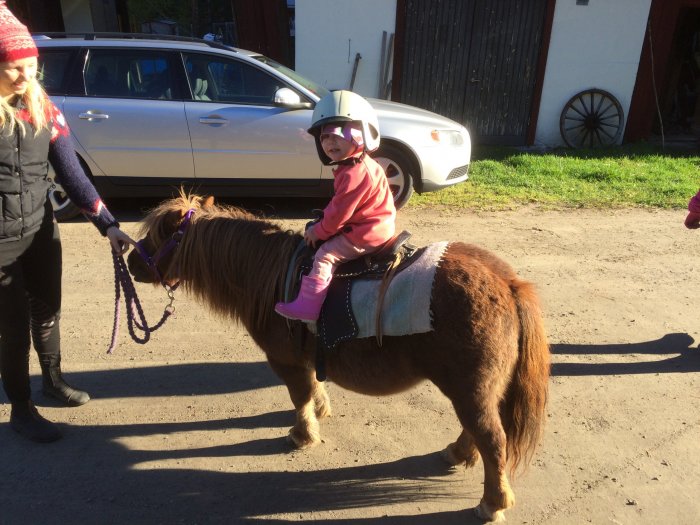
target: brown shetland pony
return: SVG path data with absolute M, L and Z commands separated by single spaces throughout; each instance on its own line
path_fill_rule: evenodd
M 484 493 L 476 513 L 484 519 L 499 520 L 515 500 L 506 472 L 528 463 L 541 436 L 547 398 L 549 370 L 549 351 L 535 289 L 496 256 L 476 246 L 456 242 L 449 244 L 436 272 L 431 302 L 434 331 L 426 333 L 385 338 L 380 349 L 374 338 L 346 341 L 325 356 L 327 377 L 344 388 L 370 395 L 387 395 L 403 391 L 425 380 L 430 380 L 451 400 L 462 427 L 461 435 L 442 452 L 449 464 L 473 466 L 481 455 L 485 470 Z M 302 349 L 298 348 L 299 338 L 291 339 L 287 321 L 273 312 L 274 303 L 280 299 L 288 263 L 303 236 L 233 207 L 215 206 L 212 199 L 184 195 L 164 202 L 148 214 L 142 226 L 145 250 L 151 255 L 167 243 L 189 209 L 195 209 L 178 245 L 157 263 L 164 283 L 180 282 L 183 288 L 210 306 L 214 312 L 242 323 L 266 355 L 270 365 L 286 385 L 297 414 L 288 437 L 296 448 L 319 443 L 319 419 L 330 415 L 331 408 L 323 383 L 317 382 L 314 369 L 315 339 L 308 336 Z M 135 250 L 129 256 L 129 269 L 138 281 L 153 282 L 158 279 Z

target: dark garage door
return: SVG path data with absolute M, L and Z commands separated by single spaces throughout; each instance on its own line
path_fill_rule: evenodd
M 399 100 L 449 117 L 468 126 L 475 142 L 522 146 L 525 142 L 532 105 L 548 0 L 405 0 L 396 6 L 404 12 L 397 14 L 397 21 L 403 20 L 403 45 L 400 72 Z

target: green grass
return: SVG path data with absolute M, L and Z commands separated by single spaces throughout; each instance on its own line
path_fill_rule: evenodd
M 525 152 L 510 148 L 475 147 L 470 168 L 468 181 L 442 190 L 413 196 L 408 206 L 440 206 L 477 209 L 508 209 L 530 204 L 548 208 L 621 208 L 626 207 L 685 208 L 691 196 L 695 194 L 700 186 L 700 150 L 663 150 L 659 147 L 644 145 L 629 145 L 603 150 L 557 150 L 544 153 Z

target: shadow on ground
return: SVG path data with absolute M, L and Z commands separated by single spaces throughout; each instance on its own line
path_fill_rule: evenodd
M 464 475 L 449 469 L 437 453 L 411 457 L 384 463 L 306 471 L 299 452 L 292 451 L 283 437 L 198 447 L 168 448 L 168 436 L 186 433 L 224 432 L 229 429 L 287 428 L 293 425 L 295 413 L 291 410 L 266 412 L 251 416 L 209 420 L 109 425 L 60 425 L 66 438 L 50 445 L 39 445 L 18 438 L 6 423 L 0 426 L 0 522 L 4 525 L 70 523 L 169 523 L 285 523 L 281 520 L 259 520 L 256 516 L 342 511 L 367 508 L 369 514 L 384 506 L 407 504 L 418 509 L 422 503 L 448 500 L 466 510 L 402 516 L 319 521 L 323 523 L 454 524 L 480 523 L 471 510 L 481 498 L 481 466 L 475 473 L 479 481 L 465 487 Z M 100 398 L 213 395 L 260 389 L 280 384 L 265 362 L 188 364 L 68 374 L 70 378 Z M 212 460 L 223 465 L 240 465 L 274 455 L 289 455 L 289 470 L 224 472 L 211 469 Z M 183 468 L 184 464 L 203 457 L 207 466 L 202 469 Z M 40 377 L 32 376 L 33 391 L 40 392 Z M 37 393 L 37 405 L 52 404 Z M 133 444 L 148 443 L 145 450 Z
M 178 467 L 184 460 L 201 457 L 221 457 L 222 461 L 235 462 L 237 457 L 286 453 L 282 439 L 249 441 L 232 445 L 182 450 L 135 450 L 124 447 L 118 440 L 127 437 L 212 429 L 211 423 L 207 423 L 128 425 L 82 427 L 54 445 L 42 446 L 11 438 L 8 425 L 0 427 L 0 438 L 4 444 L 0 456 L 4 476 L 0 480 L 0 501 L 3 524 L 100 523 L 285 523 L 284 519 L 258 520 L 256 516 L 340 511 L 350 509 L 374 509 L 402 503 L 418 507 L 424 502 L 459 501 L 466 510 L 401 516 L 368 518 L 360 520 L 322 520 L 318 523 L 457 524 L 481 523 L 471 510 L 479 501 L 481 486 L 465 487 L 462 476 L 453 476 L 436 453 L 371 465 L 296 472 L 276 471 L 227 473 Z M 40 472 L 41 476 L 28 476 L 25 472 Z
M 594 345 L 551 344 L 551 353 L 557 355 L 582 356 L 605 355 L 620 355 L 620 362 L 612 363 L 608 362 L 602 363 L 597 362 L 585 363 L 552 363 L 552 376 L 610 375 L 670 373 L 700 372 L 700 349 L 692 347 L 694 340 L 689 334 L 683 333 L 668 334 L 657 340 L 634 343 Z M 640 356 L 644 355 L 655 356 L 672 355 L 667 359 L 640 360 Z
M 265 412 L 253 416 L 197 421 L 102 425 L 61 425 L 67 438 L 51 445 L 38 445 L 17 438 L 7 424 L 0 425 L 0 523 L 10 525 L 66 523 L 168 523 L 261 523 L 280 524 L 324 513 L 332 517 L 317 520 L 321 524 L 444 525 L 481 523 L 472 511 L 481 496 L 481 468 L 470 472 L 467 479 L 446 467 L 437 452 L 380 463 L 311 470 L 303 462 L 303 453 L 290 451 L 283 437 L 197 447 L 168 448 L 167 436 L 188 432 L 205 433 L 232 429 L 285 428 L 293 423 L 292 410 Z M 209 395 L 250 391 L 280 384 L 265 362 L 253 363 L 209 363 L 112 370 L 71 374 L 79 385 L 99 393 L 101 398 Z M 631 344 L 591 345 L 554 344 L 552 348 L 554 355 L 619 355 L 631 362 L 609 363 L 554 363 L 554 375 L 596 375 L 700 371 L 700 356 L 688 334 L 668 334 L 657 340 Z M 265 470 L 264 457 L 289 455 L 288 469 Z M 397 505 L 416 510 L 414 514 L 383 516 L 381 509 Z M 331 516 L 356 510 L 376 517 L 336 519 Z M 419 507 L 440 507 L 464 509 L 457 511 L 424 512 Z M 199 458 L 206 460 L 205 468 L 188 468 L 184 465 Z M 667 360 L 639 361 L 644 356 L 673 355 Z M 286 516 L 271 520 L 259 516 Z M 211 464 L 227 467 L 217 471 Z M 242 471 L 230 472 L 232 464 Z M 31 379 L 38 388 L 38 376 Z

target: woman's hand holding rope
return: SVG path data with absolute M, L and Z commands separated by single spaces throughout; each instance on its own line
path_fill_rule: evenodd
M 132 239 L 119 228 L 116 226 L 111 226 L 106 230 L 106 235 L 111 245 L 113 253 L 117 255 L 124 255 L 128 250 L 130 245 L 136 245 L 135 241 Z

